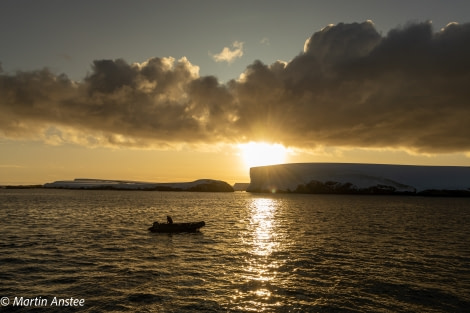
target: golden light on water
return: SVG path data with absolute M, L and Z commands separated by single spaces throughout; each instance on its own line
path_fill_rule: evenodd
M 253 214 L 251 220 L 251 225 L 253 229 L 253 254 L 260 256 L 267 256 L 271 254 L 275 248 L 277 244 L 274 240 L 273 235 L 274 229 L 273 229 L 275 205 L 273 199 L 265 198 L 261 198 L 253 200 Z
M 234 297 L 234 301 L 242 299 L 250 299 L 250 305 L 245 307 L 239 307 L 243 310 L 261 312 L 265 311 L 267 308 L 279 305 L 278 300 L 273 298 L 271 284 L 273 284 L 279 279 L 278 274 L 278 269 L 282 265 L 283 261 L 273 256 L 280 248 L 279 234 L 277 230 L 276 213 L 279 204 L 276 199 L 268 198 L 254 198 L 250 200 L 248 214 L 250 215 L 248 227 L 243 239 L 245 244 L 251 248 L 247 257 L 245 260 L 246 264 L 242 278 L 245 283 L 252 287 L 245 291 L 239 290 L 237 295 Z

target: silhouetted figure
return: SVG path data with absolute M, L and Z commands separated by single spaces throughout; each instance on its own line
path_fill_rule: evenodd
M 167 216 L 167 220 L 168 224 L 173 224 L 173 221 L 171 217 L 169 216 Z

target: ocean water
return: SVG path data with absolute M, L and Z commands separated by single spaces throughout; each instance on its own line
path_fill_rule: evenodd
M 0 312 L 470 312 L 470 198 L 434 198 L 390 196 L 294 195 L 279 194 L 155 192 L 123 191 L 84 191 L 32 189 L 28 190 L 0 190 Z M 167 214 L 172 216 L 174 221 L 205 221 L 206 225 L 199 233 L 181 234 L 151 234 L 147 230 L 155 220 L 164 222 Z

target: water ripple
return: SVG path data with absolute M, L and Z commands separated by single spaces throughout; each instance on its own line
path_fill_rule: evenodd
M 41 296 L 44 300 L 56 297 L 73 297 L 86 299 L 86 306 L 81 308 L 65 308 L 72 312 L 312 312 L 465 312 L 470 305 L 470 249 L 467 242 L 470 237 L 470 199 L 445 198 L 279 195 L 194 193 L 43 190 L 0 190 L 0 224 L 3 234 L 0 244 L 1 283 L 0 295 L 32 297 Z M 206 225 L 200 233 L 182 234 L 157 234 L 146 231 L 155 219 L 162 221 L 168 213 L 176 222 L 206 220 Z M 9 308 L 24 312 L 35 311 L 35 307 Z M 62 312 L 64 308 L 51 308 L 50 312 Z

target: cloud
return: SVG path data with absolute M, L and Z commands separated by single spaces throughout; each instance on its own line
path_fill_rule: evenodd
M 189 95 L 190 86 L 199 80 L 198 69 L 185 58 L 176 61 L 172 58 L 153 58 L 141 64 L 130 64 L 122 60 L 101 60 L 93 62 L 92 73 L 80 83 L 73 82 L 64 76 L 56 76 L 46 69 L 32 72 L 19 72 L 12 76 L 4 75 L 0 77 L 0 129 L 4 136 L 11 138 L 40 138 L 49 142 L 71 141 L 88 145 L 103 145 L 144 147 L 149 145 L 166 146 L 168 142 L 179 142 L 210 141 L 210 137 L 198 122 L 198 112 L 202 110 Z
M 395 29 L 383 38 L 370 22 L 329 26 L 314 34 L 306 42 L 304 51 L 287 64 L 277 63 L 268 66 L 260 62 L 253 63 L 245 72 L 243 81 L 233 86 L 241 107 L 237 123 L 240 129 L 245 129 L 247 137 L 269 138 L 290 145 L 303 147 L 330 146 L 381 148 L 401 148 L 422 152 L 450 152 L 470 150 L 470 122 L 469 89 L 465 87 L 470 79 L 470 59 L 465 56 L 470 54 L 470 24 L 452 25 L 437 33 L 433 33 L 430 23 L 413 24 L 401 29 Z
M 240 58 L 243 56 L 243 48 L 244 42 L 234 41 L 232 44 L 232 49 L 228 47 L 224 47 L 222 51 L 220 53 L 212 55 L 212 58 L 217 62 L 224 62 L 231 63 L 235 61 L 235 59 Z
M 256 61 L 247 67 L 241 79 L 222 84 L 213 76 L 199 76 L 199 68 L 186 59 L 154 58 L 142 63 L 129 63 L 123 60 L 95 60 L 89 75 L 81 82 L 73 82 L 64 75 L 55 75 L 46 69 L 12 74 L 0 73 L 0 136 L 15 139 L 37 139 L 54 144 L 69 142 L 90 146 L 105 146 L 168 149 L 185 143 L 193 145 L 267 140 L 298 148 L 311 149 L 330 147 L 395 148 L 421 153 L 470 152 L 470 91 L 468 84 L 470 77 L 470 24 L 451 24 L 437 32 L 433 32 L 431 23 L 417 23 L 391 30 L 385 37 L 378 33 L 372 22 L 330 25 L 315 33 L 306 40 L 303 51 L 289 62 L 276 62 L 269 65 Z
M 23 168 L 25 167 L 21 165 L 9 164 L 0 164 L 0 168 Z
M 260 40 L 260 44 L 264 45 L 268 45 L 269 47 L 270 43 L 269 38 L 265 37 L 264 37 Z

